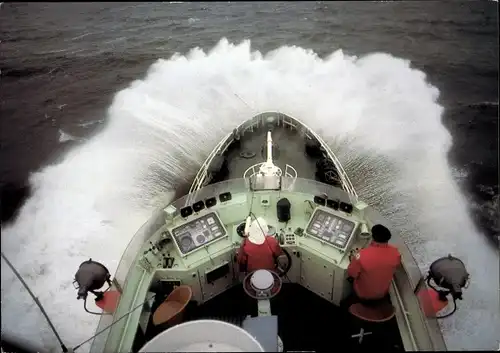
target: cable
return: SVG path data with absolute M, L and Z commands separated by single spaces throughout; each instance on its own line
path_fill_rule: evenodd
M 450 291 L 446 291 L 440 290 L 434 287 L 431 283 L 431 277 L 429 274 L 426 278 L 427 285 L 433 290 L 436 291 L 439 295 L 440 298 L 442 294 L 443 295 L 443 299 L 446 299 L 446 296 L 451 293 Z M 455 313 L 457 309 L 456 301 L 456 297 L 452 293 L 453 302 L 453 306 L 454 306 L 453 310 L 449 313 L 445 314 L 441 316 L 437 316 L 434 318 L 439 319 L 443 319 L 448 317 Z
M 153 296 L 146 300 L 129 311 L 123 315 L 114 322 L 109 325 L 91 337 L 73 348 L 73 352 L 79 348 L 102 333 L 110 328 L 137 309 L 143 306 L 152 299 L 155 298 L 156 294 L 153 295 Z M 63 352 L 67 352 L 67 349 L 66 351 Z
M 1 256 L 12 270 L 16 276 L 22 284 L 26 289 L 41 311 L 60 344 L 62 351 L 66 353 L 68 350 L 51 321 L 48 316 L 40 302 L 30 289 L 27 284 L 20 275 L 9 260 L 6 257 L 2 251 Z
M 110 313 L 99 313 L 91 311 L 88 310 L 86 306 L 87 298 L 85 298 L 84 303 L 84 309 L 87 313 L 100 316 L 107 315 L 113 315 Z
M 108 277 L 107 281 L 108 285 L 108 288 L 102 292 L 100 292 L 88 291 L 90 292 L 96 296 L 95 302 L 96 300 L 96 302 L 102 299 L 105 293 L 109 291 L 110 290 L 112 285 Z M 100 316 L 107 315 L 113 315 L 110 313 L 100 313 L 89 311 L 86 306 L 87 296 L 87 294 L 84 299 L 84 309 L 87 313 Z
M 251 194 L 252 197 L 249 211 L 249 215 L 250 215 L 254 214 L 252 212 L 253 205 L 255 194 L 255 193 L 253 190 Z
M 456 300 L 453 296 L 453 303 L 454 307 L 452 311 L 450 313 L 442 315 L 443 316 L 436 316 L 436 319 L 443 319 L 448 317 L 455 313 L 457 309 Z
M 253 111 L 255 111 L 255 109 L 248 104 L 242 97 L 237 94 L 238 93 L 233 92 L 234 95 L 244 103 L 247 107 Z

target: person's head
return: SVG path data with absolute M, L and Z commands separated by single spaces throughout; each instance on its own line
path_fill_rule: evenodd
M 264 218 L 260 217 L 259 217 L 255 219 L 254 219 L 250 226 L 249 231 L 248 240 L 252 243 L 259 245 L 264 243 L 268 230 L 269 229 L 267 223 Z
M 391 238 L 391 234 L 388 228 L 380 224 L 377 224 L 372 227 L 371 231 L 373 240 L 378 243 L 387 243 Z

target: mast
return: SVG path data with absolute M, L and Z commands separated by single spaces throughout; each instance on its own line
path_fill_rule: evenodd
M 265 162 L 261 165 L 260 170 L 261 175 L 266 176 L 281 176 L 281 169 L 275 165 L 274 166 L 273 159 L 273 155 L 272 151 L 273 147 L 273 143 L 271 131 L 267 131 L 267 155 L 266 162 Z
M 268 131 L 267 134 L 267 158 L 266 163 L 273 165 L 272 154 L 272 138 L 271 131 Z

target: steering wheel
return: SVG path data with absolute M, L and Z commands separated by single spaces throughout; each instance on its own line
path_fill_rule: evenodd
M 275 260 L 277 271 L 278 269 L 278 274 L 280 277 L 284 277 L 288 273 L 291 268 L 292 264 L 292 258 L 288 251 L 284 248 L 282 248 L 282 254 L 278 256 Z

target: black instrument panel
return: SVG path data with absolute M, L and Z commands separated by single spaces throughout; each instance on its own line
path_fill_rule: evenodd
M 306 229 L 307 234 L 313 237 L 326 242 L 335 247 L 341 250 L 345 250 L 347 247 L 354 232 L 356 225 L 355 223 L 333 214 L 323 209 L 317 208 L 314 213 L 309 222 Z
M 226 236 L 227 232 L 219 218 L 215 212 L 212 212 L 172 229 L 172 235 L 182 255 L 185 255 L 193 251 L 214 241 L 222 238 Z

